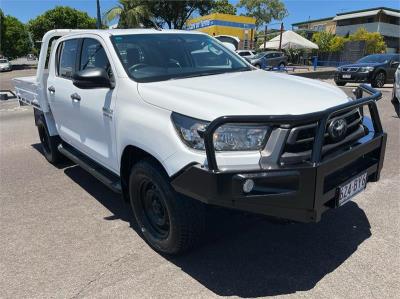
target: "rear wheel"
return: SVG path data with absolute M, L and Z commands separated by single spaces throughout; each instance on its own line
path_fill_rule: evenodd
M 281 69 L 285 68 L 285 64 L 286 63 L 282 62 L 278 65 L 279 69 Z
M 200 239 L 205 227 L 204 218 L 204 205 L 196 200 L 179 195 L 173 189 L 167 175 L 160 165 L 151 159 L 146 159 L 135 164 L 132 168 L 129 181 L 129 192 L 132 208 L 141 233 L 150 246 L 161 253 L 170 254 L 179 254 L 193 247 Z
M 47 126 L 43 120 L 39 119 L 37 123 L 38 132 L 41 143 L 43 153 L 47 161 L 53 164 L 55 164 L 61 161 L 63 157 L 62 156 L 57 147 L 61 143 L 61 139 L 57 136 L 50 136 Z
M 372 86 L 376 88 L 376 87 L 380 88 L 384 86 L 386 82 L 386 77 L 385 73 L 381 72 L 378 72 L 375 76 L 371 84 Z
M 260 64 L 256 64 L 255 67 L 259 69 L 261 69 L 261 65 Z
M 345 86 L 346 84 L 346 82 L 340 81 L 335 81 L 335 84 L 338 86 Z

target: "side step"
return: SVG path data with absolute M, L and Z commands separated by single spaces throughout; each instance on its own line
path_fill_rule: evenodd
M 103 183 L 112 190 L 117 193 L 122 193 L 121 183 L 120 182 L 120 178 L 116 175 L 110 171 L 106 169 L 88 157 L 71 146 L 64 144 L 60 144 L 58 147 L 59 152 L 77 164 L 96 178 Z

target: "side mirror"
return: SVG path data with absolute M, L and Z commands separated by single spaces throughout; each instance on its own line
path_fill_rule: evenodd
M 397 68 L 399 66 L 400 62 L 396 61 L 392 61 L 390 64 L 392 68 L 393 67 Z
M 77 72 L 73 75 L 73 84 L 77 87 L 82 89 L 103 88 L 114 88 L 114 84 L 111 81 L 107 73 L 104 69 L 100 68 L 89 68 L 84 70 Z

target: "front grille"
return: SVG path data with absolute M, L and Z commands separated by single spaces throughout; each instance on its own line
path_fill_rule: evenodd
M 281 156 L 281 163 L 286 164 L 294 164 L 310 160 L 315 136 L 316 135 L 317 123 L 314 123 L 296 127 L 290 130 L 284 150 Z M 334 151 L 353 141 L 357 140 L 367 134 L 362 123 L 362 116 L 358 108 L 347 112 L 336 115 L 329 120 L 327 127 L 328 128 L 331 122 L 339 118 L 344 119 L 347 125 L 347 131 L 341 140 L 337 141 L 333 140 L 328 131 L 328 129 L 325 130 L 324 141 L 322 150 L 322 154 L 325 155 Z
M 343 67 L 342 70 L 344 72 L 357 72 L 359 68 L 357 67 Z

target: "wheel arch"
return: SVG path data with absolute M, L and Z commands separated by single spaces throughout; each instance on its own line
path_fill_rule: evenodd
M 124 199 L 129 202 L 129 177 L 131 169 L 135 164 L 144 159 L 148 159 L 153 161 L 156 163 L 167 173 L 167 172 L 164 166 L 155 156 L 148 152 L 136 146 L 132 145 L 127 145 L 122 152 L 120 162 L 120 175 L 121 183 L 123 194 Z

